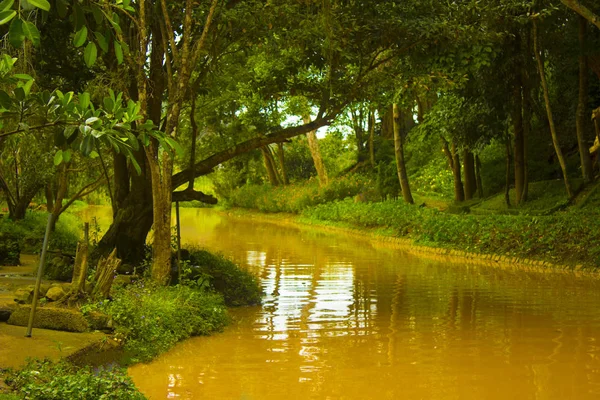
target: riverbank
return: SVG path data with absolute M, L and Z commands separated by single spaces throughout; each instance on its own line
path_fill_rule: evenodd
M 324 220 L 290 213 L 263 213 L 259 211 L 239 208 L 217 209 L 220 213 L 253 220 L 287 226 L 292 226 L 302 229 L 317 229 L 327 232 L 341 233 L 366 240 L 377 246 L 399 249 L 408 253 L 434 260 L 455 263 L 490 266 L 498 268 L 528 271 L 565 273 L 578 275 L 599 276 L 596 266 L 590 263 L 576 262 L 564 259 L 556 261 L 551 253 L 546 257 L 527 258 L 519 255 L 486 253 L 439 245 L 434 242 L 424 244 L 416 242 L 410 235 L 399 237 L 394 229 L 382 226 L 376 227 L 362 227 L 355 224 L 339 221 Z

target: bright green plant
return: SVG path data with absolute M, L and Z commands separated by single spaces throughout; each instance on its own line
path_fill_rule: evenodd
M 100 368 L 95 370 L 90 367 L 78 368 L 65 362 L 55 363 L 49 360 L 30 360 L 22 369 L 8 372 L 6 382 L 9 386 L 15 390 L 17 398 L 52 400 L 62 400 L 66 399 L 81 400 L 141 400 L 147 398 L 139 392 L 127 374 L 125 369 L 117 368 Z
M 115 290 L 111 301 L 106 300 L 83 307 L 85 312 L 96 310 L 101 311 L 111 316 L 115 323 L 115 334 L 125 341 L 125 350 L 132 355 L 132 361 L 147 361 L 159 354 L 168 350 L 176 343 L 191 336 L 206 335 L 222 329 L 229 321 L 222 295 L 195 289 L 181 285 L 168 287 L 157 286 L 149 282 L 141 281 L 135 284 Z
M 332 201 L 354 196 L 370 189 L 373 185 L 369 179 L 359 175 L 349 175 L 332 180 L 329 184 L 323 187 L 319 187 L 318 182 L 314 180 L 285 186 L 275 187 L 268 185 L 248 185 L 241 187 L 233 192 L 228 200 L 231 206 L 256 209 L 268 212 L 286 212 L 299 213 L 306 208 Z
M 262 292 L 257 278 L 249 272 L 242 269 L 234 263 L 221 255 L 209 253 L 208 251 L 195 249 L 190 252 L 190 258 L 189 263 L 186 263 L 186 275 L 184 279 L 196 286 L 205 287 L 207 286 L 222 294 L 227 305 L 232 306 L 251 305 L 260 304 Z

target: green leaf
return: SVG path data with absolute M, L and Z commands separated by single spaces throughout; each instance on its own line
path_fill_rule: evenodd
M 18 101 L 22 101 L 25 99 L 26 95 L 24 90 L 22 87 L 18 87 L 14 89 L 15 98 L 16 97 Z
M 80 94 L 79 95 L 79 104 L 81 108 L 85 110 L 86 109 L 89 107 L 90 103 L 90 95 L 88 92 L 84 92 Z
M 27 80 L 33 80 L 33 77 L 28 74 L 14 74 L 13 76 L 18 79 Z
M 93 136 L 89 135 L 84 137 L 81 143 L 80 148 L 81 151 L 84 156 L 87 156 L 93 151 L 94 147 L 94 140 Z
M 62 150 L 58 150 L 55 155 L 54 158 L 54 165 L 57 166 L 61 164 L 63 160 L 63 152 Z
M 109 43 L 107 39 L 99 32 L 95 32 L 95 35 L 99 46 L 105 54 L 106 53 L 107 53 L 109 49 Z
M 70 162 L 71 158 L 71 152 L 70 150 L 66 150 L 64 151 L 63 151 L 62 155 L 63 161 L 67 163 Z
M 12 46 L 17 48 L 21 46 L 25 38 L 22 27 L 22 23 L 21 19 L 17 18 L 11 22 L 9 29 L 9 41 Z
M 70 126 L 66 126 L 63 132 L 64 137 L 66 138 L 68 142 L 72 142 L 77 135 L 76 136 L 77 132 L 78 132 L 76 127 L 72 125 L 68 125 Z
M 87 119 L 86 118 L 85 124 L 87 125 L 91 125 L 97 121 L 101 120 L 97 117 L 91 117 Z
M 93 5 L 92 8 L 92 13 L 95 21 L 97 25 L 101 25 L 103 21 L 104 17 L 101 8 L 96 5 Z
M 0 12 L 0 25 L 3 25 L 7 23 L 13 19 L 16 15 L 16 11 L 12 10 L 13 11 L 7 10 L 9 11 L 4 11 Z
M 114 103 L 112 99 L 109 97 L 105 97 L 103 100 L 103 102 L 104 108 L 106 112 L 112 112 L 114 107 Z
M 23 34 L 26 38 L 30 40 L 35 47 L 38 47 L 40 44 L 40 33 L 36 26 L 31 22 L 26 21 L 22 23 L 22 28 Z
M 95 159 L 95 158 L 99 157 L 99 154 L 95 151 L 91 151 L 89 155 L 89 156 L 91 159 Z
M 24 89 L 26 95 L 29 95 L 32 86 L 34 82 L 34 80 L 29 80 L 23 85 L 23 89 Z
M 117 58 L 117 61 L 119 65 L 122 64 L 123 60 L 123 51 L 121 46 L 119 42 L 115 40 L 114 42 L 114 46 L 115 54 Z
M 84 60 L 87 66 L 90 67 L 95 63 L 97 56 L 97 49 L 95 44 L 91 42 L 86 46 L 84 53 Z
M 50 11 L 50 3 L 46 0 L 28 0 L 28 2 L 36 7 L 46 11 Z
M 176 154 L 181 156 L 183 153 L 183 149 L 179 143 L 169 136 L 165 136 L 165 138 L 164 138 L 166 142 L 171 148 L 175 150 Z
M 6 11 L 11 9 L 14 3 L 14 0 L 3 0 L 5 1 L 0 2 L 0 11 Z
M 10 108 L 12 105 L 12 100 L 8 93 L 3 90 L 0 90 L 0 106 L 1 106 L 6 109 L 10 109 Z
M 73 40 L 73 45 L 76 47 L 81 47 L 85 42 L 87 38 L 87 27 L 84 25 L 76 33 Z

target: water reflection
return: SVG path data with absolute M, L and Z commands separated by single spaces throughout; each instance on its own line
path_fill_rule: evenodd
M 354 239 L 216 215 L 205 210 L 183 210 L 184 241 L 221 251 L 260 276 L 265 294 L 263 307 L 234 309 L 235 322 L 223 334 L 189 340 L 149 365 L 137 365 L 130 371 L 136 383 L 150 398 L 271 399 L 483 399 L 581 399 L 596 398 L 600 392 L 600 315 L 598 281 L 591 279 L 575 279 L 568 275 L 550 275 L 444 264 L 415 258 L 397 251 L 373 248 L 369 244 Z

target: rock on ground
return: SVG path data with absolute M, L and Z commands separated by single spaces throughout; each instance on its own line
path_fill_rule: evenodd
M 57 301 L 63 298 L 66 294 L 62 287 L 58 286 L 50 287 L 46 294 L 46 298 L 47 298 L 51 301 Z
M 88 323 L 82 314 L 78 311 L 64 308 L 42 307 L 37 307 L 33 327 L 56 330 L 74 332 L 85 332 L 89 330 Z M 11 325 L 27 326 L 30 312 L 30 306 L 20 306 L 12 313 L 7 323 Z

